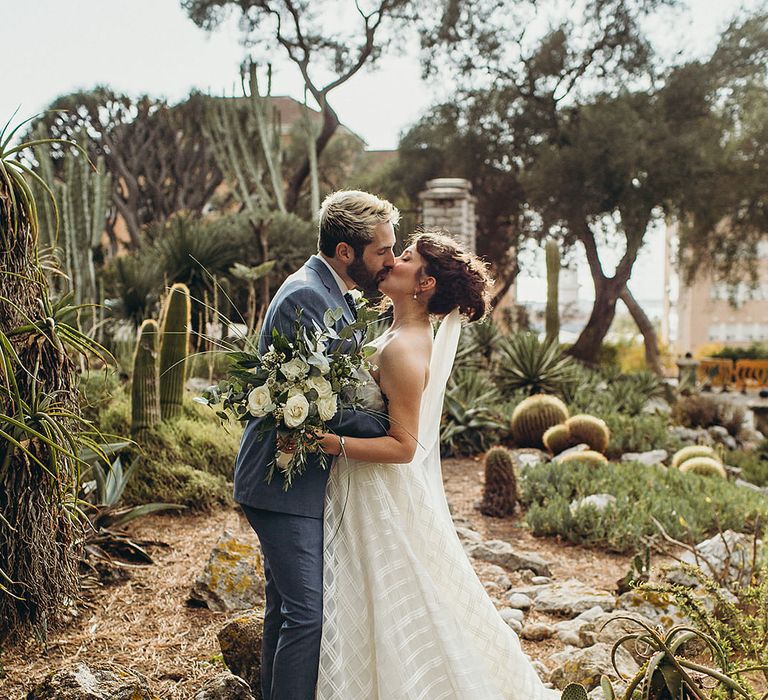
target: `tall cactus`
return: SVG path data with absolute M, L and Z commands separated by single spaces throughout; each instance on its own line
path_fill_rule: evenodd
M 157 322 L 152 319 L 147 319 L 142 324 L 139 330 L 134 358 L 131 394 L 131 436 L 141 443 L 145 439 L 149 430 L 161 421 L 160 401 L 158 387 L 159 382 L 158 359 L 158 345 L 159 327 Z
M 188 350 L 190 337 L 191 303 L 188 287 L 182 283 L 177 283 L 172 286 L 163 311 L 161 320 L 160 375 L 159 381 L 161 416 L 163 421 L 181 414 L 186 373 Z
M 515 510 L 518 498 L 516 477 L 513 460 L 510 452 L 502 446 L 490 448 L 485 459 L 485 478 L 483 498 L 479 508 L 484 515 L 501 518 L 513 515 Z
M 560 324 L 559 315 L 559 276 L 561 264 L 560 255 L 560 249 L 558 243 L 553 239 L 548 239 L 545 246 L 547 274 L 546 331 L 547 340 L 551 341 L 559 339 Z

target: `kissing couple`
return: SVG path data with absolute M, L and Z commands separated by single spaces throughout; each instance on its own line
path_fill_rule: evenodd
M 268 484 L 265 473 L 277 450 L 275 434 L 259 435 L 259 417 L 248 421 L 236 460 L 234 495 L 258 537 L 263 555 L 266 591 L 261 670 L 263 700 L 549 700 L 560 696 L 542 685 L 514 633 L 501 618 L 473 570 L 456 533 L 442 484 L 439 437 L 443 398 L 455 356 L 462 322 L 480 320 L 487 312 L 491 281 L 482 262 L 447 235 L 417 233 L 399 258 L 393 252 L 399 212 L 391 203 L 361 191 L 339 191 L 325 198 L 319 214 L 319 251 L 281 285 L 266 312 L 259 349 L 265 353 L 274 328 L 285 335 L 293 334 L 297 317 L 309 330 L 321 326 L 327 310 L 342 309 L 336 330 L 356 320 L 350 290 L 377 288 L 391 302 L 392 324 L 374 343 L 373 368 L 363 389 L 362 410 L 343 409 L 331 422 L 334 431 L 321 436 L 322 453 L 311 458 L 304 473 L 285 491 L 280 472 Z M 432 318 L 443 319 L 433 338 Z

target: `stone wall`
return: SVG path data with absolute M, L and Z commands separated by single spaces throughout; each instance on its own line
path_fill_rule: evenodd
M 419 194 L 422 206 L 422 222 L 425 229 L 435 228 L 451 234 L 463 243 L 472 251 L 476 252 L 476 222 L 475 207 L 476 199 L 471 192 L 471 183 L 467 180 L 459 178 L 440 178 L 431 180 L 426 183 L 426 190 Z

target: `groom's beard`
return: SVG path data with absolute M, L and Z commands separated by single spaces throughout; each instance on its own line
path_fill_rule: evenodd
M 375 274 L 371 273 L 361 258 L 356 257 L 349 265 L 347 269 L 347 274 L 364 293 L 368 296 L 378 293 L 378 286 L 382 279 L 386 276 L 388 269 L 384 268 Z

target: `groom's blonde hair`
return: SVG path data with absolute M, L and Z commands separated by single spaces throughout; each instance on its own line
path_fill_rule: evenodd
M 366 245 L 373 241 L 373 230 L 378 224 L 390 222 L 395 227 L 401 218 L 398 209 L 388 201 L 366 192 L 355 190 L 341 190 L 328 195 L 324 200 L 319 211 L 319 229 L 318 250 L 328 257 L 334 257 L 337 245 L 342 242 L 349 244 L 355 252 L 356 257 L 360 257 Z

